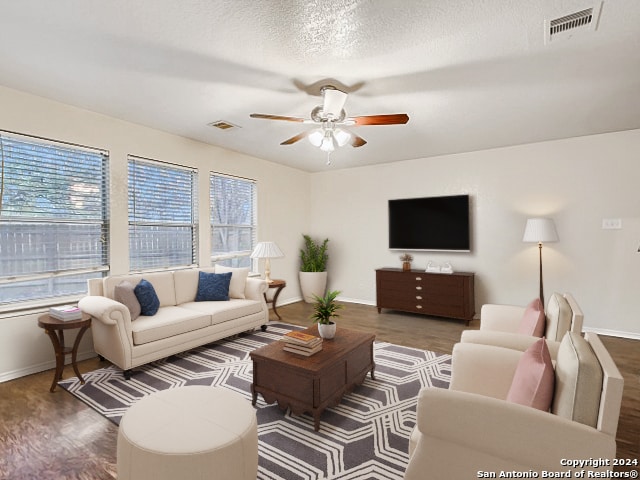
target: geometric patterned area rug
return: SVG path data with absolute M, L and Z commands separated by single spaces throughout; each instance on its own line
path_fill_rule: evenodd
M 256 405 L 259 445 L 259 460 L 258 479 L 283 480 L 308 479 L 402 479 L 408 462 L 408 439 L 416 421 L 416 400 L 418 391 L 425 386 L 447 388 L 450 380 L 451 356 L 382 342 L 374 342 L 375 380 L 368 374 L 363 384 L 344 396 L 339 405 L 322 413 L 319 432 L 315 432 L 313 418 L 308 415 L 293 415 L 280 409 L 277 404 L 267 405 L 260 394 Z M 259 330 L 209 344 L 135 369 L 130 380 L 126 382 L 119 367 L 109 366 L 83 375 L 84 385 L 76 378 L 60 381 L 60 386 L 117 425 L 127 409 L 138 400 L 154 392 L 180 386 L 193 385 L 221 386 L 238 392 L 251 402 L 252 364 L 248 352 L 277 340 L 285 333 L 302 327 L 281 323 L 270 323 L 266 332 Z

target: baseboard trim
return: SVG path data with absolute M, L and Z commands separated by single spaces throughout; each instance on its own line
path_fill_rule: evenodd
M 598 335 L 617 337 L 630 339 L 635 340 L 640 340 L 640 333 L 628 332 L 613 330 L 588 327 L 584 326 L 583 329 L 586 332 L 592 332 Z
M 54 369 L 56 368 L 55 358 L 53 360 L 11 371 L 0 374 L 0 383 L 1 383 L 44 371 Z M 98 356 L 94 351 L 85 351 L 87 352 L 78 353 L 77 358 L 77 362 Z M 71 358 L 65 361 L 65 365 L 71 365 Z

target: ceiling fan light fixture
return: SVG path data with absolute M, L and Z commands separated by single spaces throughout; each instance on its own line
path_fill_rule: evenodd
M 328 131 L 323 138 L 320 148 L 321 150 L 329 153 L 334 151 L 335 149 L 335 144 L 334 139 L 330 131 Z
M 334 132 L 334 137 L 337 144 L 341 147 L 347 144 L 351 139 L 351 134 L 343 129 L 337 128 Z
M 316 147 L 320 147 L 322 143 L 324 136 L 324 134 L 320 128 L 313 130 L 307 137 L 309 141 L 312 145 Z

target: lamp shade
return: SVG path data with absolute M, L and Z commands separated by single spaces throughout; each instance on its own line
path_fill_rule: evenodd
M 279 248 L 276 243 L 272 242 L 260 242 L 256 244 L 256 245 L 251 255 L 251 258 L 278 258 L 285 257 L 283 253 Z
M 554 242 L 558 241 L 559 239 L 553 219 L 547 218 L 531 218 L 527 220 L 523 237 L 523 242 L 541 243 Z

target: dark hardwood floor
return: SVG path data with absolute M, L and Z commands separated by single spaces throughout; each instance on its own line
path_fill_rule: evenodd
M 60 388 L 53 393 L 48 392 L 54 371 L 50 370 L 0 384 L 0 479 L 19 480 L 23 479 L 54 480 L 68 479 L 99 480 L 116 478 L 116 449 L 117 427 L 87 406 Z M 379 315 L 375 307 L 347 303 L 339 321 L 341 326 L 376 333 L 377 340 L 449 354 L 465 328 L 477 328 L 478 320 L 468 327 L 462 322 L 386 311 Z M 608 337 L 601 337 L 625 379 L 624 395 L 618 430 L 618 458 L 640 459 L 640 341 Z M 284 322 L 310 327 L 311 306 L 301 302 L 277 308 Z M 80 372 L 88 372 L 106 365 L 95 358 L 80 363 Z M 73 372 L 68 366 L 65 370 L 65 379 Z

